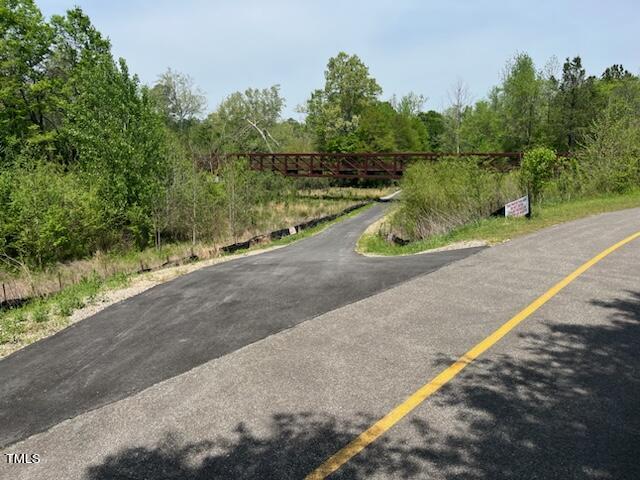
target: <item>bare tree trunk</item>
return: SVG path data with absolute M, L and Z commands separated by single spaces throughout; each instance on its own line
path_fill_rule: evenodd
M 460 146 L 461 142 L 460 137 L 460 132 L 463 114 L 465 109 L 470 102 L 470 98 L 467 86 L 463 80 L 458 79 L 456 83 L 451 89 L 448 94 L 451 109 L 453 110 L 455 135 L 455 150 L 458 155 L 460 152 Z

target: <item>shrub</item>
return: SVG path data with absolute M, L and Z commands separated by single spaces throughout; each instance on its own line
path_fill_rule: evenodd
M 640 187 L 640 121 L 637 115 L 629 111 L 630 107 L 625 104 L 612 103 L 603 114 L 591 127 L 585 138 L 582 148 L 578 155 L 579 163 L 581 167 L 580 174 L 582 189 L 585 194 L 622 193 Z
M 519 194 L 517 172 L 502 174 L 483 168 L 473 159 L 445 159 L 438 162 L 418 162 L 410 166 L 405 173 L 401 184 L 402 190 L 402 202 L 400 208 L 392 221 L 392 226 L 411 239 L 421 239 L 431 235 L 444 233 L 455 227 L 489 215 L 503 203 Z
M 545 147 L 537 147 L 525 153 L 521 167 L 521 176 L 523 184 L 527 189 L 533 200 L 539 200 L 541 194 L 547 183 L 555 177 L 558 172 L 559 166 L 558 157 L 554 151 Z
M 3 180 L 0 184 L 4 184 L 9 179 L 12 183 L 11 191 L 4 194 L 7 208 L 0 229 L 0 245 L 4 244 L 6 250 L 10 256 L 23 259 L 30 265 L 41 267 L 59 260 L 66 260 L 86 256 L 92 252 L 100 231 L 100 214 L 97 199 L 87 187 L 80 177 L 70 173 L 65 173 L 55 165 L 36 162 L 33 166 L 20 168 L 2 173 Z

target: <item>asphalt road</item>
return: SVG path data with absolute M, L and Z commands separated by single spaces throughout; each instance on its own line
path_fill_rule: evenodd
M 233 478 L 292 479 L 306 475 L 462 355 L 587 260 L 640 229 L 640 208 L 606 214 L 556 226 L 477 253 L 305 321 L 228 353 L 122 399 L 81 414 L 1 450 L 40 454 L 40 463 L 32 465 L 0 465 L 0 477 L 15 479 L 229 479 Z M 455 378 L 337 471 L 331 478 L 358 479 L 422 478 L 437 479 L 640 479 L 640 273 L 640 238 L 610 254 L 562 290 Z M 351 255 L 347 246 L 336 250 L 336 259 Z M 407 258 L 407 265 L 425 261 L 427 255 Z M 322 245 L 322 235 L 306 244 Z
M 151 289 L 137 296 L 113 306 L 49 338 L 32 345 L 0 361 L 0 446 L 4 446 L 39 432 L 66 419 L 126 397 L 166 379 L 177 375 L 318 315 L 374 294 L 418 275 L 433 271 L 451 262 L 475 253 L 478 248 L 409 258 L 366 258 L 355 253 L 354 246 L 361 232 L 381 215 L 384 206 L 377 205 L 360 215 L 335 225 L 320 234 L 284 248 L 206 268 Z

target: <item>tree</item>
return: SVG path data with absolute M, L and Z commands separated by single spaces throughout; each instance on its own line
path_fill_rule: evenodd
M 426 101 L 427 101 L 427 97 L 411 92 L 405 95 L 397 102 L 395 95 L 392 97 L 391 104 L 397 112 L 406 116 L 413 117 L 417 116 L 421 112 Z
M 288 118 L 287 120 L 277 123 L 272 129 L 273 136 L 277 141 L 279 151 L 284 152 L 313 152 L 313 137 L 309 130 L 304 122 L 300 122 L 292 118 Z
M 2 141 L 0 156 L 5 163 L 18 152 L 27 142 L 45 145 L 53 140 L 48 133 L 48 120 L 47 113 L 53 108 L 54 98 L 50 95 L 53 85 L 47 71 L 47 64 L 53 37 L 53 29 L 45 21 L 40 11 L 32 0 L 5 0 L 0 6 L 0 24 L 3 28 L 0 32 L 0 77 L 2 81 L 0 91 L 0 137 Z
M 225 98 L 216 111 L 210 114 L 201 126 L 199 133 L 200 141 L 210 153 L 217 154 L 229 151 L 257 151 L 265 150 L 272 151 L 280 144 L 271 132 L 277 124 L 284 106 L 284 100 L 280 95 L 280 85 L 274 85 L 268 88 L 260 89 L 249 88 L 243 92 L 235 92 Z
M 369 75 L 368 67 L 355 55 L 350 56 L 341 51 L 337 56 L 330 59 L 325 72 L 325 81 L 324 96 L 327 102 L 339 105 L 342 116 L 346 120 L 350 120 L 361 112 L 364 107 L 376 99 L 382 92 L 381 87 L 377 84 L 376 80 Z
M 189 122 L 198 117 L 203 111 L 206 105 L 206 99 L 202 91 L 196 87 L 194 81 L 190 76 L 174 71 L 170 67 L 166 72 L 160 75 L 158 80 L 152 90 L 152 94 L 156 101 L 160 111 L 165 117 L 168 124 L 176 127 L 180 130 L 184 130 Z
M 623 192 L 637 188 L 640 184 L 640 81 L 639 77 L 622 75 L 620 79 L 613 81 L 614 85 L 610 90 L 606 105 L 596 118 L 584 131 L 577 156 L 582 173 L 581 188 L 588 193 L 605 192 Z
M 417 116 L 419 119 L 425 126 L 427 132 L 428 142 L 428 149 L 432 151 L 439 151 L 441 144 L 441 137 L 445 130 L 445 120 L 442 114 L 433 110 L 430 110 L 426 112 L 420 112 Z
M 594 77 L 587 77 L 579 56 L 571 60 L 567 58 L 563 66 L 562 77 L 558 85 L 558 91 L 554 104 L 554 113 L 556 136 L 556 148 L 563 150 L 573 150 L 582 139 L 586 127 L 595 119 L 598 110 L 597 95 Z
M 362 112 L 356 133 L 359 141 L 358 150 L 377 152 L 400 151 L 420 151 L 424 149 L 428 139 L 426 128 L 417 117 L 397 112 L 390 102 L 375 102 L 369 106 Z
M 394 130 L 394 121 L 397 114 L 389 102 L 378 102 L 369 106 L 362 112 L 357 131 L 357 135 L 360 141 L 359 150 L 378 152 L 385 152 L 397 150 L 396 136 Z
M 460 130 L 463 141 L 462 146 L 464 151 L 472 151 L 489 152 L 501 150 L 501 132 L 500 113 L 495 103 L 487 100 L 481 100 L 475 103 L 474 108 L 469 108 L 465 116 Z
M 617 81 L 622 80 L 629 79 L 634 76 L 620 64 L 614 64 L 610 67 L 606 68 L 601 76 L 602 80 L 607 81 Z
M 502 128 L 504 133 L 503 147 L 507 150 L 523 150 L 534 144 L 540 132 L 541 96 L 541 80 L 536 71 L 533 61 L 529 55 L 522 53 L 516 55 L 506 66 L 500 91 L 500 97 L 503 120 Z
M 315 135 L 317 147 L 321 150 L 351 151 L 357 148 L 358 142 L 355 133 L 357 129 L 359 116 L 367 106 L 372 104 L 383 91 L 374 78 L 370 76 L 368 68 L 357 55 L 349 55 L 341 51 L 337 56 L 329 59 L 325 73 L 325 85 L 323 89 L 314 90 L 306 105 L 307 123 Z
M 66 15 L 52 15 L 51 24 L 54 33 L 52 53 L 48 67 L 51 72 L 65 78 L 65 73 L 69 72 L 85 57 L 96 58 L 101 55 L 109 55 L 111 46 L 109 40 L 103 37 L 100 33 L 92 24 L 89 17 L 78 7 L 67 11 Z
M 150 240 L 152 207 L 162 186 L 166 162 L 164 129 L 149 100 L 148 93 L 129 72 L 124 61 L 115 62 L 110 51 L 110 44 L 93 26 L 81 9 L 75 8 L 62 15 L 54 15 L 48 24 L 31 0 L 6 0 L 0 6 L 1 35 L 0 40 L 0 143 L 4 169 L 0 169 L 3 180 L 13 179 L 16 185 L 3 195 L 11 209 L 12 220 L 2 227 L 3 252 L 39 266 L 58 260 L 67 260 L 92 253 L 97 248 L 107 248 L 122 238 L 143 247 Z
M 460 153 L 461 139 L 460 133 L 464 114 L 469 105 L 470 97 L 467 84 L 459 78 L 448 93 L 449 101 L 449 106 L 445 112 L 445 135 L 448 140 L 447 143 L 456 153 Z
M 393 125 L 397 151 L 414 152 L 423 151 L 428 148 L 429 136 L 426 127 L 417 116 L 411 116 L 401 113 L 397 113 L 394 119 Z
M 79 167 L 99 186 L 99 194 L 103 202 L 106 217 L 113 227 L 128 227 L 139 245 L 144 245 L 150 237 L 150 227 L 148 218 L 160 181 L 164 174 L 164 137 L 160 118 L 156 115 L 146 90 L 139 88 L 138 78 L 130 76 L 126 64 L 122 58 L 117 65 L 108 54 L 91 61 L 84 58 L 79 64 L 70 87 L 79 93 L 68 109 L 64 132 L 65 137 L 77 154 Z

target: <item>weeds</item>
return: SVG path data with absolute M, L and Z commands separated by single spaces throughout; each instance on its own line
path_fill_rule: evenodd
M 615 195 L 607 195 L 586 199 L 576 199 L 564 202 L 549 202 L 545 204 L 534 206 L 532 219 L 495 217 L 481 219 L 459 227 L 447 233 L 433 236 L 401 246 L 389 242 L 376 232 L 363 234 L 358 243 L 358 250 L 363 253 L 369 253 L 381 255 L 403 255 L 412 254 L 462 241 L 483 240 L 491 244 L 499 243 L 556 224 L 577 219 L 591 215 L 628 208 L 640 207 L 640 190 L 635 190 L 625 194 Z
M 202 260 L 218 256 L 220 246 L 236 241 L 229 236 L 216 242 L 193 243 L 189 242 L 167 243 L 158 248 L 148 248 L 141 251 L 133 249 L 116 249 L 108 252 L 100 251 L 90 258 L 52 266 L 39 270 L 32 270 L 24 265 L 13 262 L 3 262 L 0 272 L 0 283 L 4 284 L 9 299 L 50 296 L 75 284 L 82 283 L 85 279 L 97 276 L 106 281 L 118 281 L 117 278 L 125 279 L 129 276 L 143 269 L 157 269 L 169 265 L 175 265 L 186 262 L 193 254 Z M 301 223 L 316 218 L 337 213 L 354 204 L 354 200 L 342 198 L 303 198 L 295 197 L 288 200 L 271 201 L 255 207 L 257 223 L 239 235 L 237 241 L 243 241 L 266 232 Z M 79 303 L 70 299 L 61 300 L 61 312 L 69 312 Z
M 45 301 L 39 300 L 34 305 L 31 315 L 32 320 L 37 323 L 43 323 L 49 320 L 49 307 Z
M 487 216 L 506 200 L 519 195 L 521 190 L 517 173 L 501 174 L 481 167 L 475 159 L 460 159 L 454 158 L 436 162 L 418 162 L 408 168 L 402 182 L 402 190 L 401 205 L 397 212 L 390 220 L 390 227 L 399 233 L 401 237 L 413 240 L 419 240 L 435 235 L 441 235 L 459 226 Z

